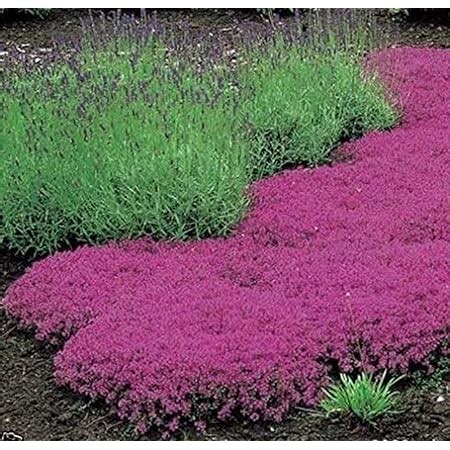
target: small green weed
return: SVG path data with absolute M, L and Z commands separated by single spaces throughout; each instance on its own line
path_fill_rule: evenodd
M 386 381 L 386 370 L 378 381 L 374 380 L 373 375 L 365 373 L 359 374 L 355 380 L 345 374 L 341 374 L 339 383 L 335 384 L 324 390 L 325 397 L 319 406 L 328 414 L 337 413 L 346 413 L 353 414 L 361 420 L 370 423 L 381 416 L 393 410 L 395 396 L 398 394 L 392 388 L 403 377 L 399 376 Z
M 441 389 L 445 386 L 445 382 L 450 379 L 450 356 L 441 356 L 437 357 L 433 363 L 433 369 L 432 373 L 427 373 L 423 371 L 419 371 L 413 374 L 412 379 L 414 384 L 417 389 L 424 391 L 437 391 Z

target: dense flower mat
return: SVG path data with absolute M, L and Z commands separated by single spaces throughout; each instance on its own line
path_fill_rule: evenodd
M 314 404 L 320 396 L 320 387 L 327 383 L 331 367 L 346 371 L 359 368 L 403 371 L 417 364 L 428 364 L 432 353 L 447 339 L 450 322 L 449 268 L 450 92 L 450 51 L 406 48 L 384 51 L 372 58 L 395 89 L 404 108 L 402 125 L 390 132 L 373 133 L 341 149 L 353 155 L 353 162 L 309 170 L 291 170 L 253 184 L 251 191 L 255 207 L 231 238 L 172 244 L 142 240 L 60 253 L 37 263 L 9 289 L 4 302 L 6 309 L 25 325 L 35 327 L 39 338 L 52 339 L 63 337 L 67 341 L 55 360 L 57 379 L 78 392 L 106 399 L 121 416 L 137 423 L 143 432 L 151 424 L 173 431 L 188 419 L 199 426 L 213 413 L 222 419 L 237 411 L 255 420 L 261 418 L 279 420 L 292 404 Z

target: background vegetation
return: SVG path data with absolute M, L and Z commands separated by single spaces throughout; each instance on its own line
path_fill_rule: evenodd
M 396 114 L 376 76 L 362 73 L 361 59 L 372 43 L 362 26 L 350 28 L 345 20 L 340 24 L 315 24 L 317 31 L 313 39 L 305 40 L 299 27 L 281 31 L 268 26 L 266 32 L 243 40 L 237 68 L 230 65 L 221 47 L 185 46 L 156 30 L 151 19 L 135 22 L 123 16 L 111 30 L 97 22 L 88 26 L 82 43 L 72 59 L 57 58 L 54 63 L 38 67 L 12 60 L 4 76 L 0 97 L 3 127 L 0 131 L 0 241 L 21 251 L 48 252 L 80 242 L 95 243 L 150 234 L 155 237 L 184 239 L 226 234 L 243 216 L 248 205 L 244 188 L 252 181 L 294 164 L 316 165 L 327 161 L 331 150 L 342 141 L 370 130 L 387 128 L 395 124 Z

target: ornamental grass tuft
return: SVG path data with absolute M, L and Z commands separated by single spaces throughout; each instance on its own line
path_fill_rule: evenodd
M 321 401 L 320 406 L 327 414 L 340 413 L 352 414 L 364 422 L 373 423 L 374 420 L 392 411 L 397 393 L 393 388 L 403 377 L 401 376 L 392 378 L 386 381 L 387 372 L 385 370 L 379 380 L 375 380 L 373 374 L 361 373 L 354 380 L 349 376 L 345 374 L 341 374 L 339 383 L 334 384 L 324 390 L 325 398 Z

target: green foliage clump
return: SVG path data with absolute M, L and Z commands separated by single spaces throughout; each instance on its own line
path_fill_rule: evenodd
M 448 353 L 446 354 L 440 354 L 435 356 L 433 363 L 433 369 L 431 372 L 422 370 L 414 372 L 412 377 L 415 387 L 419 389 L 419 390 L 428 391 L 440 390 L 444 388 L 446 382 L 450 381 L 450 357 Z M 449 343 L 445 342 L 444 345 L 444 349 L 448 352 Z
M 274 14 L 294 14 L 295 10 L 294 8 L 256 8 L 256 12 L 263 17 L 270 18 L 272 18 Z
M 297 45 L 277 33 L 262 43 L 243 47 L 240 65 L 234 70 L 219 60 L 199 66 L 197 53 L 179 55 L 162 40 L 138 31 L 110 36 L 89 35 L 73 59 L 38 68 L 17 67 L 4 73 L 0 101 L 2 116 L 0 137 L 0 242 L 23 252 L 45 253 L 78 243 L 99 243 L 109 240 L 151 235 L 156 238 L 199 238 L 226 234 L 244 216 L 248 203 L 244 190 L 250 182 L 293 164 L 315 165 L 327 160 L 331 150 L 343 140 L 373 129 L 387 128 L 395 123 L 396 113 L 376 78 L 363 74 L 360 62 L 361 43 L 343 44 L 330 33 L 325 45 Z
M 232 111 L 223 92 L 211 105 L 207 101 L 214 93 L 207 75 L 197 76 L 186 69 L 178 82 L 165 68 L 164 51 L 151 43 L 135 62 L 121 54 L 132 50 L 126 45 L 120 45 L 121 50 L 106 49 L 102 52 L 85 50 L 75 71 L 64 65 L 58 65 L 46 73 L 37 72 L 13 81 L 15 95 L 7 94 L 1 95 L 4 117 L 0 151 L 0 200 L 2 204 L 0 236 L 21 250 L 51 251 L 73 240 L 92 243 L 151 234 L 158 238 L 184 238 L 223 234 L 242 217 L 246 202 L 243 192 L 248 180 L 246 175 L 245 144 L 237 139 Z
M 252 92 L 244 106 L 248 136 L 251 143 L 252 159 L 252 170 L 255 178 L 275 173 L 285 166 L 302 164 L 313 166 L 327 161 L 331 150 L 346 139 L 359 136 L 369 130 L 380 130 L 393 126 L 397 118 L 397 112 L 386 99 L 383 88 L 376 76 L 365 74 L 353 50 L 339 51 L 331 42 L 328 51 L 310 52 L 299 46 L 295 46 L 278 39 L 270 47 L 251 54 L 253 63 L 241 75 L 243 84 Z
M 9 14 L 20 16 L 26 16 L 43 18 L 49 15 L 51 10 L 48 8 L 0 8 L 0 15 Z
M 378 381 L 374 380 L 373 375 L 365 373 L 360 373 L 354 381 L 347 374 L 341 374 L 340 378 L 340 382 L 331 386 L 325 390 L 325 397 L 319 406 L 328 414 L 339 413 L 345 413 L 354 415 L 362 421 L 370 423 L 381 416 L 392 411 L 395 403 L 395 398 L 397 392 L 393 391 L 393 387 L 403 376 L 392 378 L 386 382 L 386 370 Z

